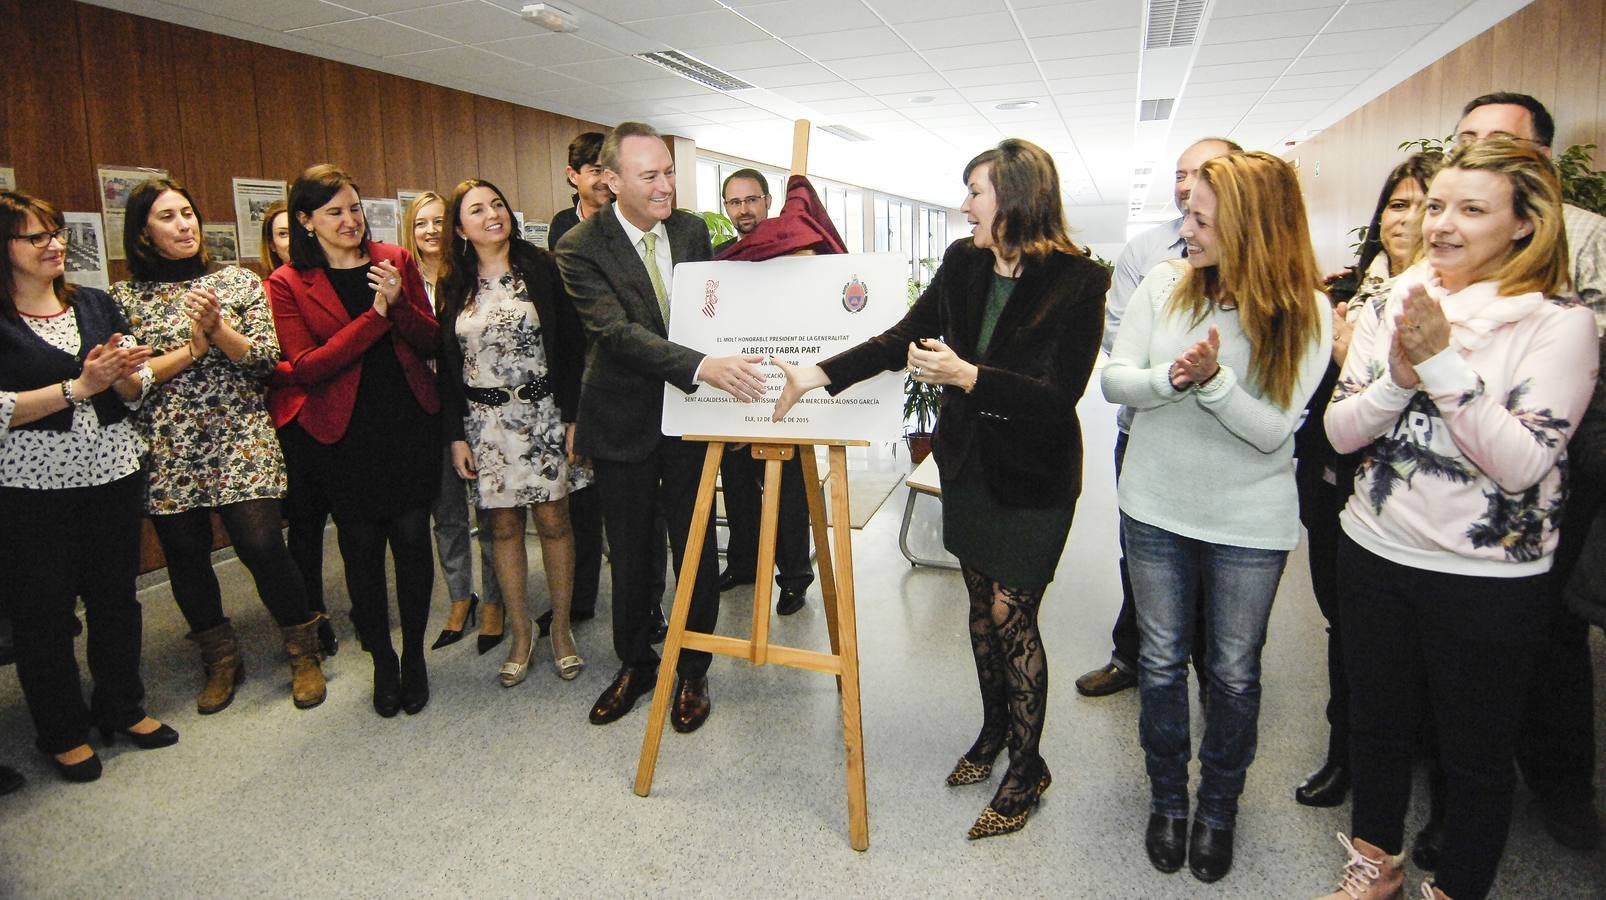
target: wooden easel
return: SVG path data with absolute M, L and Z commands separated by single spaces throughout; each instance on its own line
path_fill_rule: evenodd
M 643 798 L 649 795 L 680 653 L 688 649 L 745 659 L 755 665 L 771 664 L 835 674 L 842 705 L 850 843 L 855 850 L 867 850 L 869 841 L 860 696 L 846 457 L 846 446 L 868 443 L 799 440 L 794 444 L 752 444 L 750 453 L 765 464 L 751 634 L 747 639 L 685 631 L 702 546 L 713 507 L 718 466 L 727 445 L 744 442 L 744 437 L 686 436 L 682 440 L 708 442 L 694 510 L 637 773 L 635 793 Z M 770 644 L 769 632 L 782 462 L 800 456 L 812 530 L 816 546 L 831 652 L 826 653 Z M 828 445 L 834 543 L 828 539 L 824 500 L 813 446 Z
M 637 796 L 646 797 L 650 792 L 677 666 L 682 651 L 688 649 L 745 659 L 755 665 L 772 664 L 834 674 L 842 703 L 850 845 L 859 852 L 868 849 L 869 837 L 860 697 L 846 447 L 868 445 L 866 441 L 791 440 L 784 443 L 751 443 L 750 454 L 765 463 L 751 632 L 747 640 L 684 630 L 714 499 L 720 461 L 728 444 L 747 443 L 748 437 L 686 435 L 682 440 L 708 443 L 647 726 L 634 789 Z M 800 457 L 823 597 L 831 653 L 771 645 L 769 638 L 774 558 L 777 540 L 782 462 Z M 829 540 L 823 496 L 814 446 L 828 446 L 834 543 Z M 803 174 L 806 168 L 809 122 L 795 122 L 792 174 Z

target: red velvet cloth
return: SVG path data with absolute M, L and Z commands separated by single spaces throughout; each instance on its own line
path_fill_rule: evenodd
M 716 253 L 717 260 L 760 261 L 811 249 L 818 254 L 839 254 L 848 252 L 824 206 L 807 178 L 801 175 L 792 175 L 788 181 L 786 198 L 779 215 L 760 222 L 753 232 L 742 239 L 722 245 Z

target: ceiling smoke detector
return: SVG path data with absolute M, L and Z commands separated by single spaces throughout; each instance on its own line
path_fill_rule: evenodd
M 536 23 L 553 32 L 564 33 L 576 31 L 578 27 L 578 20 L 574 14 L 545 3 L 524 6 L 520 13 L 522 18 Z
M 718 91 L 725 92 L 754 89 L 755 86 L 729 73 L 677 50 L 668 50 L 637 53 L 635 57 L 667 69 L 673 73 Z

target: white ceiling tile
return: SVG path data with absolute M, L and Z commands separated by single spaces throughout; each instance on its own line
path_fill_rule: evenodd
M 1019 3 L 1015 4 L 1023 32 L 1030 38 L 1120 28 L 1136 28 L 1142 25 L 1143 5 L 1125 0 L 1093 0 L 1093 2 L 1058 2 L 1033 8 L 1021 9 Z
M 878 96 L 886 94 L 930 92 L 950 89 L 950 84 L 944 77 L 934 72 L 927 72 L 923 74 L 899 75 L 865 78 L 856 78 L 851 82 L 868 94 Z
M 1047 95 L 1046 85 L 1041 82 L 1020 82 L 964 88 L 960 89 L 960 94 L 970 101 L 978 103 L 987 102 L 995 102 L 1014 99 L 1044 99 Z
M 543 92 L 562 91 L 571 97 L 587 97 L 594 91 L 601 91 L 611 98 L 606 89 L 597 87 L 591 82 L 574 78 L 548 69 L 536 68 L 532 69 L 520 69 L 517 74 L 517 81 L 523 90 L 531 92 Z
M 453 0 L 333 0 L 340 5 L 368 15 L 383 15 L 408 10 L 449 5 Z M 275 4 L 263 2 L 262 6 L 270 6 Z
M 377 57 L 390 56 L 430 49 L 438 49 L 453 45 L 450 41 L 378 18 L 366 18 L 294 30 L 296 36 L 357 51 Z
M 1057 102 L 1070 106 L 1116 103 L 1122 102 L 1132 104 L 1137 102 L 1135 85 L 1125 89 L 1094 91 L 1064 92 L 1055 90 L 1051 93 Z
M 866 4 L 890 23 L 897 24 L 980 13 L 995 13 L 1007 16 L 1003 0 L 865 0 Z
M 907 108 L 925 110 L 942 107 L 946 105 L 963 103 L 963 99 L 956 90 L 917 91 L 898 93 L 886 93 L 876 92 L 874 95 L 880 98 L 890 108 Z M 920 103 L 914 103 L 915 98 L 928 98 Z
M 833 73 L 814 63 L 803 63 L 743 70 L 741 74 L 742 79 L 759 87 L 770 89 L 792 86 L 815 84 L 837 80 Z
M 1276 80 L 1274 87 L 1279 90 L 1301 88 L 1315 88 L 1335 86 L 1352 87 L 1369 77 L 1366 71 L 1344 70 L 1324 72 L 1312 73 L 1299 72 L 1284 75 Z M 1322 56 L 1313 59 L 1324 59 Z
M 1284 79 L 1295 76 L 1312 76 L 1320 78 L 1333 73 L 1362 72 L 1363 78 L 1372 71 L 1361 65 L 1358 58 L 1354 57 L 1347 58 L 1341 55 L 1327 55 L 1325 56 L 1305 56 L 1292 61 L 1283 61 L 1287 66 L 1287 74 L 1283 75 Z
M 1205 97 L 1248 94 L 1253 93 L 1257 95 L 1269 89 L 1276 81 L 1272 78 L 1251 78 L 1186 86 L 1185 97 Z
M 889 108 L 876 98 L 864 96 L 845 98 L 813 101 L 807 104 L 812 109 L 828 114 L 840 114 L 885 111 Z
M 833 81 L 821 83 L 777 88 L 772 92 L 795 102 L 806 103 L 819 100 L 826 100 L 865 96 L 866 92 L 857 85 L 841 81 Z
M 612 85 L 647 79 L 663 74 L 665 70 L 655 65 L 633 57 L 550 65 L 546 67 L 554 72 L 595 84 Z
M 441 75 L 457 75 L 484 81 L 491 80 L 506 74 L 505 70 L 510 64 L 522 67 L 527 64 L 511 63 L 506 59 L 471 46 L 456 46 L 443 49 L 420 52 L 393 57 L 398 62 L 419 67 Z
M 1032 58 L 1024 42 L 1017 40 L 981 43 L 934 50 L 927 50 L 923 53 L 933 65 L 940 69 L 963 69 L 1016 64 L 1032 65 Z
M 909 44 L 890 29 L 878 25 L 874 27 L 836 31 L 830 33 L 796 37 L 789 40 L 792 45 L 805 54 L 817 60 L 825 61 L 887 53 L 904 53 L 909 51 Z
M 1386 2 L 1350 2 L 1340 9 L 1326 31 L 1330 33 L 1370 30 L 1378 28 L 1420 25 L 1441 25 L 1469 5 L 1469 0 L 1416 0 L 1406 3 L 1389 0 Z
M 737 110 L 722 111 L 716 116 L 710 116 L 711 120 L 720 123 L 743 125 L 751 123 L 771 121 L 779 118 L 776 114 L 753 106 L 748 106 Z
M 1033 52 L 1039 60 L 1053 60 L 1092 56 L 1139 50 L 1141 46 L 1141 31 L 1135 27 L 1094 32 L 1061 35 L 1032 39 L 1030 43 Z
M 1235 63 L 1206 66 L 1194 66 L 1189 70 L 1188 85 L 1236 80 L 1246 78 L 1280 75 L 1289 65 L 1289 61 L 1282 59 L 1269 60 L 1241 60 Z
M 548 67 L 574 63 L 604 60 L 618 60 L 619 54 L 571 34 L 543 33 L 477 44 L 483 50 L 534 65 Z
M 631 30 L 676 49 L 694 46 L 708 46 L 716 44 L 762 40 L 768 37 L 762 30 L 729 10 L 719 9 L 714 11 L 633 21 L 627 24 Z
M 784 37 L 819 34 L 880 25 L 882 21 L 859 0 L 786 0 L 741 9 L 741 14 L 775 34 Z
M 970 69 L 949 70 L 944 73 L 948 81 L 956 88 L 978 87 L 987 85 L 1033 81 L 1041 81 L 1037 67 L 1029 64 L 992 66 Z
M 1040 67 L 1045 77 L 1052 79 L 1080 77 L 1086 75 L 1129 74 L 1136 76 L 1139 70 L 1139 53 L 1133 51 L 1055 60 L 1040 60 Z
M 1328 55 L 1349 53 L 1363 47 L 1369 54 L 1398 53 L 1409 49 L 1434 29 L 1430 24 L 1397 28 L 1388 28 L 1339 34 L 1326 34 L 1316 37 L 1307 51 L 1307 55 Z
M 736 96 L 718 91 L 691 97 L 675 98 L 663 101 L 664 106 L 682 112 L 702 114 L 711 119 L 717 119 L 720 111 L 746 108 L 751 105 Z
M 316 0 L 279 0 L 271 4 L 256 0 L 164 0 L 172 5 L 197 10 L 228 19 L 280 31 L 358 18 L 363 14 L 350 8 Z M 419 5 L 417 0 L 408 0 L 413 5 Z
M 1286 89 L 1279 87 L 1268 92 L 1265 96 L 1266 102 L 1293 102 L 1297 101 L 1311 103 L 1318 107 L 1347 93 L 1351 88 L 1346 85 L 1339 84 L 1327 86 L 1290 88 Z
M 1212 16 L 1232 17 L 1281 11 L 1334 8 L 1344 5 L 1347 0 L 1216 0 Z
M 922 57 L 914 53 L 901 54 L 888 54 L 876 57 L 833 61 L 831 67 L 839 76 L 856 80 L 883 76 L 928 74 L 932 69 Z
M 710 124 L 709 120 L 696 115 L 683 113 L 660 113 L 649 115 L 645 121 L 662 131 L 670 131 L 674 129 Z
M 947 18 L 925 18 L 896 25 L 897 32 L 919 49 L 938 49 L 978 43 L 1020 40 L 1021 36 L 1012 19 L 1008 15 L 984 14 Z
M 1256 93 L 1209 97 L 1183 97 L 1176 108 L 1177 114 L 1191 116 L 1204 114 L 1219 115 L 1231 112 L 1241 112 L 1248 109 L 1261 95 Z
M 1208 43 L 1200 47 L 1195 57 L 1195 65 L 1207 65 L 1230 64 L 1243 59 L 1269 60 L 1274 59 L 1292 59 L 1301 53 L 1310 42 L 1308 38 L 1295 37 L 1255 41 Z
M 690 55 L 727 71 L 736 72 L 742 69 L 806 62 L 806 58 L 781 42 L 771 39 L 764 40 L 693 47 L 683 51 Z
M 610 85 L 611 89 L 632 98 L 657 100 L 674 98 L 697 97 L 712 93 L 711 89 L 689 79 L 667 74 L 663 77 Z
M 718 5 L 714 0 L 565 0 L 560 5 L 581 15 L 589 13 L 617 23 L 670 15 L 702 12 L 717 9 Z M 520 7 L 528 4 L 528 0 L 497 0 L 500 4 Z
M 1236 17 L 1210 17 L 1204 41 L 1212 43 L 1313 36 L 1321 31 L 1332 14 L 1331 9 L 1318 9 L 1268 12 Z
M 1127 94 L 1135 97 L 1138 89 L 1138 80 L 1135 73 L 1130 75 L 1100 75 L 1066 79 L 1051 79 L 1048 83 L 1050 90 L 1056 94 L 1073 94 L 1094 91 L 1111 91 L 1124 90 Z
M 476 0 L 460 0 L 457 2 L 389 14 L 384 19 L 415 28 L 452 41 L 468 44 L 495 40 L 527 32 L 533 34 L 551 34 L 543 29 L 502 8 Z

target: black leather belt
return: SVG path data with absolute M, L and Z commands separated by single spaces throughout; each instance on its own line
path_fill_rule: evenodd
M 539 378 L 513 388 L 484 388 L 465 386 L 464 393 L 468 400 L 487 406 L 499 406 L 504 405 L 516 399 L 535 403 L 553 394 L 550 377 L 544 375 Z

